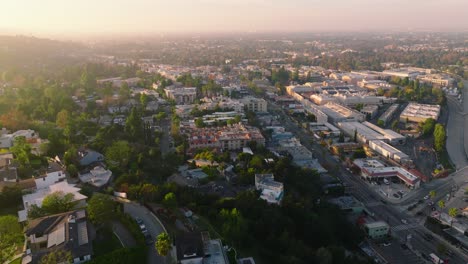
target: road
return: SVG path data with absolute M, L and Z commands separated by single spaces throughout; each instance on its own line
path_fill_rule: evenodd
M 273 103 L 268 105 L 270 111 L 280 116 L 282 125 L 296 136 L 306 148 L 312 151 L 321 164 L 328 164 L 327 168 L 331 168 L 329 173 L 336 176 L 341 179 L 346 186 L 346 192 L 351 194 L 364 203 L 366 207 L 374 214 L 374 218 L 386 221 L 391 227 L 392 235 L 401 243 L 407 243 L 411 250 L 409 251 L 396 247 L 394 254 L 406 255 L 406 259 L 417 259 L 412 263 L 425 263 L 423 259 L 419 257 L 421 253 L 429 254 L 437 251 L 437 244 L 444 244 L 454 252 L 458 252 L 450 259 L 451 263 L 466 263 L 467 256 L 463 256 L 458 249 L 456 249 L 441 239 L 437 237 L 430 243 L 426 243 L 422 235 L 430 232 L 423 226 L 422 226 L 419 219 L 407 214 L 406 207 L 383 203 L 377 194 L 375 194 L 361 178 L 351 174 L 327 151 L 322 148 L 318 143 L 314 141 L 312 136 L 303 129 L 288 116 L 284 112 L 281 108 Z M 439 198 L 451 190 L 452 186 L 457 182 L 462 181 L 463 175 L 468 175 L 468 169 L 463 169 L 456 172 L 452 177 L 438 181 L 437 185 L 429 186 L 429 188 L 437 188 L 437 194 Z M 422 198 L 429 191 L 421 190 L 409 200 L 405 203 L 410 203 Z M 411 234 L 412 238 L 407 242 L 407 234 Z M 403 224 L 401 219 L 407 219 L 408 224 Z
M 159 222 L 151 213 L 147 208 L 139 204 L 132 202 L 124 202 L 124 212 L 130 215 L 135 218 L 137 217 L 143 220 L 146 227 L 152 236 L 155 241 L 156 236 L 163 232 L 164 232 L 164 228 Z M 160 264 L 171 263 L 158 254 L 154 246 L 150 244 L 148 252 L 148 264 Z
M 468 141 L 468 135 L 464 135 L 468 133 L 468 132 L 465 128 L 466 124 L 467 124 L 464 113 L 464 109 L 468 110 L 468 106 L 465 108 L 459 103 L 457 99 L 447 95 L 447 101 L 449 112 L 449 116 L 446 129 L 447 133 L 446 148 L 451 160 L 457 169 L 459 169 L 468 166 L 468 161 L 466 153 L 467 144 L 464 142 Z M 463 101 L 468 103 L 468 98 Z

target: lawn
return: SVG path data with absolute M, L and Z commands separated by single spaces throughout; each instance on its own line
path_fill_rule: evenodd
M 117 237 L 108 226 L 97 230 L 96 238 L 93 242 L 93 247 L 95 256 L 99 256 L 104 255 L 118 249 L 122 248 L 122 245 Z
M 22 257 L 18 257 L 20 258 L 14 259 L 14 260 L 9 263 L 11 264 L 21 264 L 22 262 Z

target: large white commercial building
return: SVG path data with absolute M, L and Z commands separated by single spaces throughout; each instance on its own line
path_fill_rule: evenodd
M 358 121 L 362 122 L 366 120 L 366 116 L 363 114 L 345 106 L 335 103 L 328 103 L 321 107 L 322 112 L 326 114 L 327 115 L 330 122 L 335 124 L 339 122 L 350 121 Z
M 437 85 L 442 86 L 452 86 L 453 82 L 454 84 L 454 79 L 447 76 L 442 75 L 438 74 L 429 74 L 431 75 L 426 75 L 418 76 L 417 79 L 422 83 L 428 83 Z
M 411 162 L 411 160 L 409 156 L 403 152 L 390 145 L 383 141 L 379 140 L 374 140 L 369 142 L 369 147 L 376 152 L 385 157 L 393 160 L 401 164 L 406 164 Z
M 408 122 L 406 121 L 419 123 L 420 122 L 424 122 L 426 119 L 431 118 L 437 121 L 439 117 L 441 108 L 440 105 L 434 105 L 414 103 L 409 103 L 408 105 L 403 111 L 400 116 L 400 121 L 403 122 Z
M 405 142 L 406 138 L 402 135 L 391 130 L 387 129 L 383 129 L 366 121 L 362 123 L 356 122 L 341 122 L 336 125 L 345 132 L 344 133 L 353 138 L 355 134 L 358 141 L 365 144 L 369 144 L 370 141 L 376 140 L 380 140 L 388 142 L 392 144 L 402 144 Z

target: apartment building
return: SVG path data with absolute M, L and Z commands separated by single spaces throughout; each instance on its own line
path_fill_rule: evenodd
M 259 98 L 251 97 L 245 97 L 247 98 L 243 98 L 241 101 L 249 111 L 256 112 L 254 113 L 261 112 L 267 112 L 267 101 L 263 99 Z
M 190 128 L 188 132 L 187 130 L 189 145 L 189 152 L 199 148 L 213 148 L 221 150 L 239 150 L 246 146 L 250 142 L 255 142 L 259 145 L 265 145 L 265 140 L 259 129 L 241 124 L 228 125 L 223 127 Z

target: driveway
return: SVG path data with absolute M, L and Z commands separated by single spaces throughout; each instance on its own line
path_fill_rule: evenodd
M 165 231 L 163 227 L 151 212 L 145 207 L 139 204 L 132 202 L 124 202 L 124 212 L 129 214 L 134 218 L 138 217 L 138 218 L 142 219 L 146 227 L 152 236 L 155 241 L 157 236 L 158 235 Z M 170 261 L 166 261 L 166 257 L 159 256 L 155 248 L 154 244 L 149 246 L 148 255 L 148 264 L 159 264 L 170 263 Z

